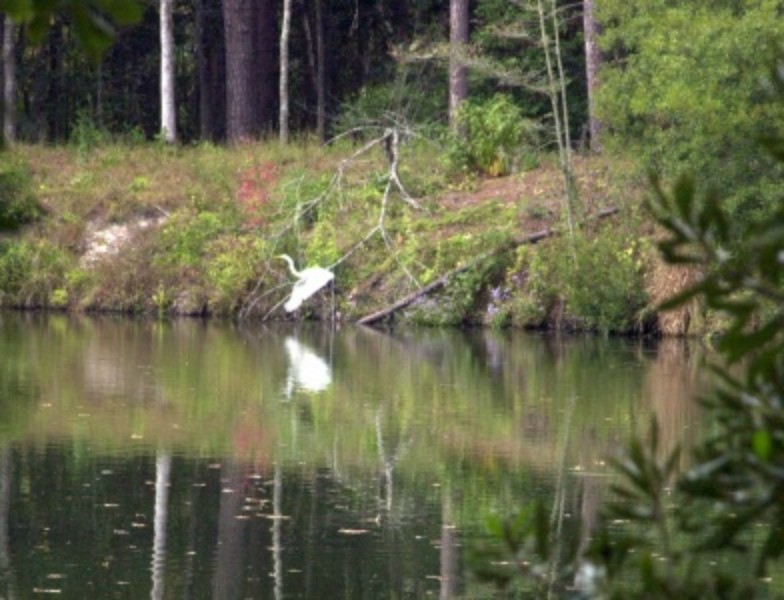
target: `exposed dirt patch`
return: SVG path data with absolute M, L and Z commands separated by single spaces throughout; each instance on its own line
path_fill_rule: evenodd
M 534 232 L 550 227 L 562 214 L 566 195 L 563 177 L 557 165 L 545 164 L 533 170 L 503 177 L 481 179 L 473 181 L 463 189 L 452 190 L 435 200 L 441 208 L 447 210 L 460 210 L 473 205 L 494 202 L 518 207 L 518 223 L 525 231 Z M 611 173 L 608 165 L 595 157 L 582 157 L 575 157 L 574 174 L 580 201 L 587 216 L 620 203 L 625 199 L 620 196 L 622 188 L 617 185 L 619 177 L 634 177 L 628 173 Z M 636 182 L 631 185 L 640 185 Z
M 91 266 L 109 257 L 116 256 L 141 232 L 160 225 L 166 218 L 162 216 L 149 218 L 139 218 L 124 224 L 104 224 L 94 221 L 88 224 L 86 235 L 86 250 L 81 259 L 82 266 Z

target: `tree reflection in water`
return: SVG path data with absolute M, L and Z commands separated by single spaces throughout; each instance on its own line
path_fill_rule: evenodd
M 215 323 L 52 318 L 24 324 L 25 335 L 6 334 L 16 316 L 0 321 L 0 346 L 9 359 L 0 365 L 0 391 L 28 390 L 1 400 L 8 409 L 3 431 L 10 445 L 0 459 L 0 562 L 5 588 L 22 597 L 47 586 L 47 576 L 65 574 L 57 585 L 67 597 L 90 597 L 99 588 L 137 597 L 287 597 L 490 596 L 490 591 L 465 575 L 465 549 L 484 534 L 487 517 L 511 512 L 537 498 L 546 503 L 567 542 L 584 543 L 609 476 L 603 460 L 654 412 L 662 424 L 662 438 L 674 443 L 695 435 L 696 408 L 684 401 L 697 387 L 699 359 L 678 344 L 655 347 L 626 340 L 536 337 L 506 332 L 319 330 L 234 329 Z

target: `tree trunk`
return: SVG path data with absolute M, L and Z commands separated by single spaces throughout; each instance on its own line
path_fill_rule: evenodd
M 257 11 L 256 15 L 257 26 L 254 44 L 256 54 L 259 58 L 258 67 L 259 71 L 253 75 L 258 79 L 258 90 L 259 132 L 277 127 L 277 106 L 279 77 L 277 71 L 279 67 L 278 60 L 278 37 L 276 17 L 278 0 L 256 0 Z
M 217 141 L 224 139 L 226 134 L 225 118 L 226 108 L 226 83 L 225 66 L 226 62 L 223 27 L 223 19 L 220 0 L 196 0 L 197 52 L 197 58 L 199 77 L 199 130 L 202 139 Z
M 258 57 L 254 51 L 254 42 L 256 35 L 256 0 L 224 0 L 224 25 L 226 49 L 226 86 L 227 138 L 230 143 L 240 143 L 257 137 L 260 131 L 260 114 L 258 101 L 259 79 Z
M 289 140 L 289 85 L 288 81 L 289 69 L 289 44 L 292 0 L 283 0 L 283 14 L 281 30 L 280 47 L 279 104 L 279 137 L 281 144 L 287 144 Z
M 64 87 L 63 62 L 65 41 L 63 37 L 62 23 L 59 19 L 55 19 L 51 26 L 48 37 L 48 63 L 46 115 L 47 121 L 47 138 L 51 141 L 63 141 L 66 137 L 68 110 L 68 94 Z
M 3 137 L 5 145 L 12 145 L 16 140 L 16 104 L 17 86 L 15 52 L 15 43 L 16 27 L 10 17 L 6 16 L 4 22 L 3 51 L 3 78 L 4 82 L 3 91 Z
M 160 89 L 161 101 L 161 136 L 168 143 L 175 143 L 177 139 L 175 97 L 175 70 L 173 24 L 173 0 L 160 0 L 160 32 L 161 54 Z
M 468 0 L 450 0 L 450 49 L 449 72 L 449 120 L 451 129 L 457 132 L 457 113 L 460 105 L 466 98 L 468 93 L 467 74 L 467 69 L 462 59 L 461 55 L 469 41 L 469 5 Z
M 224 26 L 226 45 L 226 86 L 227 138 L 230 143 L 239 143 L 259 137 L 271 110 L 275 95 L 274 75 L 276 50 L 275 39 L 275 12 L 272 0 L 224 0 Z
M 596 107 L 595 98 L 598 82 L 598 73 L 601 63 L 601 54 L 598 41 L 599 28 L 594 16 L 594 0 L 583 0 L 583 19 L 588 103 L 588 126 L 590 149 L 596 152 L 601 152 L 600 123 L 596 115 Z
M 316 59 L 317 63 L 316 76 L 317 114 L 316 131 L 317 137 L 322 143 L 326 138 L 326 93 L 325 62 L 324 21 L 322 7 L 322 0 L 315 0 L 316 36 Z

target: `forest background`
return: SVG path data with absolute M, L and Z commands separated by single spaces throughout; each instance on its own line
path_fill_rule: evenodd
M 721 321 L 696 302 L 662 317 L 656 303 L 695 279 L 695 269 L 665 266 L 654 252 L 655 228 L 642 208 L 650 169 L 668 178 L 688 169 L 721 190 L 733 218 L 749 224 L 765 221 L 776 206 L 778 165 L 760 154 L 753 140 L 780 127 L 782 114 L 767 77 L 782 38 L 782 1 L 665 2 L 481 0 L 379 2 L 194 0 L 141 4 L 104 1 L 42 8 L 31 2 L 6 2 L 3 42 L 4 140 L 1 177 L 0 300 L 5 306 L 276 318 L 290 277 L 277 254 L 290 253 L 300 265 L 318 264 L 335 270 L 335 296 L 310 302 L 299 315 L 356 320 L 409 296 L 413 301 L 388 315 L 417 323 L 510 325 L 589 330 L 693 333 L 721 327 Z M 543 232 L 548 242 L 533 246 Z

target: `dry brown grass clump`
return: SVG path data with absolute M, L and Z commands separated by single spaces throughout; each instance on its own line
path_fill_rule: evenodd
M 653 306 L 657 307 L 667 300 L 696 283 L 699 276 L 699 271 L 693 267 L 681 265 L 670 265 L 658 259 L 648 273 L 646 287 Z M 703 319 L 702 309 L 697 299 L 693 299 L 687 303 L 675 309 L 658 312 L 658 329 L 663 335 L 680 336 L 694 335 Z

